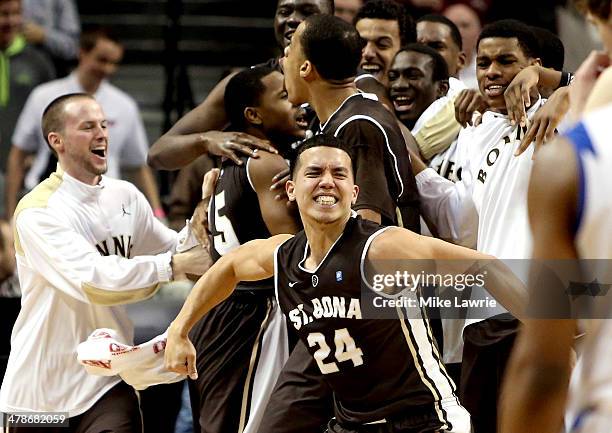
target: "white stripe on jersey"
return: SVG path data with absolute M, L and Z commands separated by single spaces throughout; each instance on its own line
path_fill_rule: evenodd
M 436 402 L 434 406 L 440 421 L 445 424 L 445 429 L 451 428 L 445 409 L 442 405 L 451 401 L 458 402 L 454 393 L 455 387 L 446 373 L 432 335 L 427 320 L 422 317 L 412 319 L 408 318 L 408 325 L 400 307 L 397 310 L 403 333 L 405 337 L 416 368 L 422 381 L 431 392 Z M 390 227 L 384 227 L 370 235 L 365 244 L 361 255 L 360 272 L 362 281 L 373 290 L 365 277 L 365 260 L 372 241 Z M 412 330 L 413 336 L 410 335 Z
M 266 314 L 260 325 L 260 327 L 252 349 L 246 378 L 244 383 L 238 433 L 242 433 L 248 420 L 248 411 L 250 411 L 252 392 L 252 381 L 253 375 L 259 363 L 260 350 L 259 349 L 262 338 L 268 325 L 270 314 L 272 310 L 272 303 L 270 299 L 268 299 L 266 309 Z
M 250 175 L 249 168 L 250 162 L 252 158 L 250 157 L 248 157 L 246 163 L 246 174 L 248 182 L 254 192 L 257 194 L 257 192 L 255 188 L 252 180 Z M 257 151 L 257 149 L 255 149 L 254 152 L 255 154 Z
M 401 308 L 397 307 L 397 311 L 403 333 L 412 356 L 414 364 L 420 376 L 422 383 L 426 385 L 429 389 L 437 403 L 434 406 L 440 422 L 444 423 L 443 429 L 447 429 L 450 427 L 443 411 L 439 403 L 443 398 L 440 389 L 434 379 L 439 379 L 438 375 L 433 375 L 436 377 L 429 378 L 427 366 L 432 365 L 431 359 L 428 358 L 429 363 L 425 363 L 425 358 L 421 356 L 423 364 L 419 361 L 419 356 L 422 352 L 418 340 L 411 337 L 410 332 L 404 318 Z M 413 332 L 416 328 L 414 325 L 421 321 L 419 319 L 409 319 L 409 325 Z M 429 355 L 426 349 L 421 355 Z M 443 389 L 445 388 L 444 384 L 441 384 Z M 434 360 L 433 364 L 437 365 Z M 418 332 L 422 335 L 424 333 Z
M 393 152 L 390 145 L 388 137 L 385 130 L 379 122 L 373 118 L 369 116 L 363 115 L 354 115 L 346 120 L 338 127 L 334 133 L 334 136 L 337 137 L 343 127 L 349 123 L 356 120 L 363 120 L 370 121 L 380 129 L 385 139 L 385 143 L 387 148 L 389 152 L 393 157 L 395 173 L 400 185 L 400 191 L 398 197 L 402 197 L 404 190 L 404 186 L 403 181 L 401 175 L 399 171 L 397 157 Z

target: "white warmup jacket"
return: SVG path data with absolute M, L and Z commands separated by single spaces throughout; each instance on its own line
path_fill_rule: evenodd
M 518 157 L 513 156 L 524 132 L 520 126 L 512 126 L 505 115 L 485 111 L 480 125 L 463 129 L 459 135 L 455 151 L 455 167 L 461 170 L 461 180 L 454 183 L 439 175 L 432 169 L 426 169 L 416 176 L 424 218 L 434 224 L 442 238 L 503 259 L 529 259 L 532 243 L 527 214 L 527 190 L 532 165 L 533 145 Z M 500 304 L 495 308 L 479 308 L 468 316 L 468 324 L 502 313 L 506 311 Z M 527 115 L 530 119 L 545 101 L 541 98 L 528 109 Z M 489 294 L 476 288 L 472 293 L 472 299 L 484 299 Z M 510 265 L 516 271 L 517 262 Z M 526 278 L 526 274 L 517 277 Z
M 101 182 L 94 186 L 87 185 L 64 173 L 58 165 L 58 170 L 21 200 L 15 213 L 15 237 L 17 266 L 22 292 L 22 308 L 13 329 L 11 340 L 12 349 L 0 394 L 0 412 L 47 411 L 68 412 L 71 418 L 86 411 L 105 393 L 121 380 L 117 377 L 90 376 L 77 361 L 76 347 L 98 328 L 111 328 L 117 330 L 119 340 L 132 344 L 133 328 L 122 304 L 143 300 L 153 295 L 160 284 L 173 278 L 170 262 L 179 238 L 194 243 L 188 226 L 180 235 L 166 227 L 155 218 L 145 197 L 130 183 L 103 176 Z

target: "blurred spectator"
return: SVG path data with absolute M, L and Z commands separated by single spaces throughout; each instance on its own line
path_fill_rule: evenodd
M 20 0 L 0 0 L 0 196 L 4 191 L 4 175 L 10 147 L 10 139 L 15 127 L 19 115 L 31 91 L 38 85 L 54 78 L 55 74 L 53 66 L 49 58 L 43 53 L 37 50 L 26 42 L 25 38 L 19 32 L 22 22 Z M 4 200 L 0 200 L 0 214 L 4 214 Z
M 424 15 L 433 13 L 437 13 L 441 11 L 444 6 L 445 0 L 394 0 L 404 5 L 409 13 L 416 19 Z
M 73 0 L 22 0 L 23 16 L 23 33 L 28 42 L 47 51 L 53 60 L 60 76 L 65 76 L 69 71 L 70 64 L 77 59 L 78 51 L 78 43 L 81 27 L 77 8 Z
M 94 96 L 104 110 L 108 123 L 110 142 L 108 160 L 108 177 L 120 178 L 120 168 L 127 168 L 134 171 L 134 179 L 149 201 L 158 217 L 164 217 L 154 177 L 150 169 L 146 164 L 148 145 L 144 127 L 137 104 L 132 97 L 106 81 L 116 70 L 123 55 L 123 47 L 104 30 L 98 29 L 82 33 L 78 68 L 67 77 L 44 84 L 35 88 L 26 103 L 15 128 L 10 154 L 6 187 L 6 207 L 10 216 L 14 210 L 25 177 L 25 189 L 31 189 L 46 176 L 45 172 L 55 170 L 55 164 L 50 162 L 51 153 L 41 130 L 41 119 L 44 108 L 54 99 L 63 94 L 83 92 Z M 25 176 L 25 162 L 27 155 L 36 153 L 35 160 L 29 172 Z
M 479 15 L 475 9 L 465 4 L 458 3 L 448 7 L 443 11 L 443 15 L 447 17 L 457 25 L 461 34 L 462 40 L 463 51 L 466 55 L 465 66 L 459 73 L 459 79 L 469 88 L 478 89 L 478 84 L 476 78 L 476 44 L 482 27 Z
M 363 6 L 364 0 L 334 0 L 335 8 L 335 16 L 339 17 L 347 22 L 352 23 L 356 15 L 358 10 Z

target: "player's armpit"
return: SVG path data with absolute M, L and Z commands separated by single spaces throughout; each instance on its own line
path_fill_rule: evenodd
M 269 232 L 273 235 L 284 233 L 295 233 L 300 230 L 299 217 L 294 207 L 288 207 L 285 202 L 276 199 L 278 192 L 275 190 L 271 190 L 272 179 L 280 172 L 288 168 L 285 160 L 279 154 L 273 154 L 260 150 L 258 159 L 249 159 L 247 166 L 248 173 L 258 198 L 259 206 L 264 221 Z
M 380 224 L 381 222 L 381 214 L 375 210 L 363 208 L 364 209 L 358 209 L 356 210 L 357 214 L 361 216 L 364 219 Z

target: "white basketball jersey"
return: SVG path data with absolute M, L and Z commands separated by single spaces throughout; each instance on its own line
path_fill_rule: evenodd
M 612 139 L 610 134 L 609 123 L 612 118 L 612 104 L 589 114 L 566 134 L 576 152 L 578 167 L 579 193 L 577 219 L 576 245 L 580 259 L 597 259 L 601 260 L 597 275 L 598 280 L 608 283 L 612 282 L 612 266 L 607 266 L 608 260 L 612 258 L 612 175 Z M 608 425 L 612 411 L 612 362 L 610 358 L 610 342 L 612 342 L 612 320 L 588 320 L 584 323 L 587 336 L 579 362 L 572 375 L 568 412 L 568 430 L 573 431 L 584 431 L 585 420 L 599 413 L 607 413 Z M 602 306 L 609 309 L 612 307 L 607 299 L 602 297 Z

